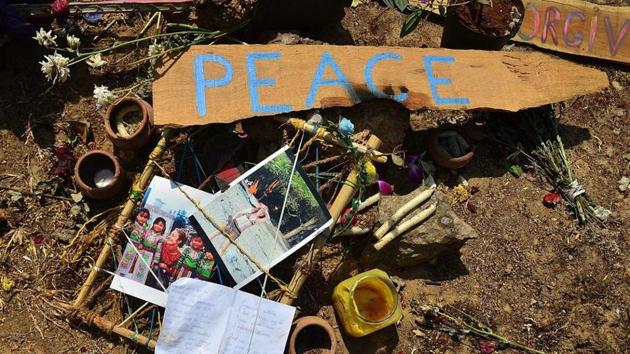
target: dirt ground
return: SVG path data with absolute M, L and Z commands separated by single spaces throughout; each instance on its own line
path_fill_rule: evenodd
M 626 255 L 630 241 L 630 196 L 619 191 L 617 181 L 623 176 L 630 176 L 630 163 L 623 155 L 630 153 L 630 71 L 624 67 L 601 61 L 564 57 L 607 72 L 612 86 L 596 94 L 575 98 L 563 104 L 560 131 L 577 178 L 596 202 L 613 212 L 607 224 L 579 227 L 565 207 L 545 208 L 541 198 L 552 189 L 539 174 L 527 170 L 519 179 L 503 169 L 500 148 L 490 140 L 479 144 L 473 161 L 459 173 L 480 191 L 470 199 L 477 206 L 476 214 L 459 204 L 454 211 L 478 232 L 479 238 L 468 242 L 459 254 L 440 258 L 433 264 L 389 271 L 404 282 L 401 295 L 404 316 L 399 325 L 356 340 L 341 334 L 331 303 L 332 290 L 338 282 L 365 269 L 356 261 L 361 241 L 336 242 L 326 247 L 321 266 L 304 287 L 296 304 L 303 315 L 317 314 L 334 324 L 343 353 L 479 353 L 476 340 L 456 341 L 438 332 L 421 329 L 416 323 L 420 306 L 427 304 L 453 305 L 477 317 L 501 335 L 545 352 L 570 353 L 630 353 L 630 263 Z M 16 282 L 0 292 L 0 352 L 49 353 L 122 353 L 146 351 L 131 342 L 55 316 L 54 301 L 71 301 L 99 251 L 101 239 L 87 249 L 77 263 L 66 265 L 59 258 L 83 220 L 69 212 L 74 203 L 66 194 L 62 199 L 36 195 L 38 182 L 49 180 L 56 168 L 55 149 L 69 140 L 70 121 L 89 121 L 94 137 L 93 146 L 112 151 L 101 121 L 104 111 L 96 109 L 92 95 L 94 84 L 116 87 L 131 87 L 141 72 L 120 70 L 92 71 L 77 67 L 68 83 L 48 91 L 38 64 L 45 52 L 34 44 L 12 41 L 0 47 L 0 193 L 0 276 Z M 346 7 L 339 21 L 303 28 L 302 36 L 331 43 L 364 45 L 438 47 L 441 34 L 439 20 L 422 22 L 414 32 L 400 40 L 399 33 L 405 16 L 371 1 L 354 9 Z M 144 22 L 135 13 L 108 30 L 106 37 L 131 34 Z M 425 129 L 435 124 L 427 114 L 413 114 L 408 136 L 421 140 Z M 114 317 L 121 299 L 109 290 L 98 304 L 113 307 Z M 120 200 L 90 203 L 90 216 L 116 205 Z M 141 170 L 142 151 L 125 164 L 131 172 Z M 281 264 L 278 272 L 290 276 L 293 258 Z M 76 157 L 84 153 L 89 147 L 80 141 L 73 150 Z M 94 26 L 85 26 L 86 35 L 93 36 L 100 31 Z M 22 198 L 12 198 L 9 189 L 22 191 Z M 173 154 L 168 152 L 163 160 L 172 162 Z M 60 195 L 50 189 L 43 194 Z M 440 185 L 452 185 L 441 178 Z

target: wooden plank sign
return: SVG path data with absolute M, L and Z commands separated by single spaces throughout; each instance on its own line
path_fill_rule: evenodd
M 630 63 L 630 39 L 628 33 L 630 29 L 630 7 L 618 7 L 599 5 L 578 0 L 524 0 L 525 10 L 524 21 L 519 32 L 512 40 L 519 42 L 527 43 L 540 47 L 562 52 L 611 60 L 624 63 Z
M 444 49 L 419 49 L 413 48 L 313 45 L 213 45 L 192 47 L 175 61 L 165 63 L 161 75 L 153 84 L 154 122 L 158 125 L 182 126 L 232 122 L 241 119 L 331 106 L 350 106 L 362 101 L 377 98 L 394 99 L 413 111 L 422 108 L 441 109 L 492 109 L 512 111 L 565 100 L 577 95 L 596 92 L 608 85 L 606 73 L 538 53 L 511 52 L 460 51 Z

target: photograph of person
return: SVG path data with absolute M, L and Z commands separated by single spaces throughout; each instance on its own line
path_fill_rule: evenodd
M 204 212 L 212 217 L 213 223 L 199 211 L 192 213 L 190 219 L 194 228 L 205 240 L 212 254 L 219 257 L 213 261 L 221 265 L 221 269 L 226 269 L 230 279 L 240 288 L 261 274 L 257 265 L 267 268 L 273 266 L 310 241 L 333 223 L 327 209 L 305 173 L 298 164 L 292 178 L 293 156 L 286 146 L 273 154 L 232 182 L 229 188 L 209 202 L 202 205 Z
M 207 246 L 191 225 L 188 218 L 195 207 L 178 189 L 174 182 L 160 177 L 155 177 L 147 190 L 141 207 L 134 212 L 132 222 L 124 231 L 123 239 L 128 240 L 118 265 L 111 287 L 115 289 L 153 303 L 164 306 L 166 299 L 165 289 L 180 277 L 188 277 L 211 280 L 216 270 L 213 254 L 207 255 Z M 181 186 L 199 201 L 210 200 L 212 195 L 187 186 Z

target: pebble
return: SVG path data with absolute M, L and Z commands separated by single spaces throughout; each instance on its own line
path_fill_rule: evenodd
M 619 185 L 618 188 L 621 191 L 619 192 L 623 192 L 627 191 L 630 185 L 630 178 L 623 176 L 618 182 Z
M 613 80 L 611 83 L 612 87 L 617 90 L 620 91 L 624 89 L 622 85 L 617 81 Z

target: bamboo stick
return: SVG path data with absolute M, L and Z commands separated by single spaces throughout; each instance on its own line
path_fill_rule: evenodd
M 353 187 L 358 183 L 359 170 L 357 165 L 348 175 L 347 182 L 342 186 L 329 211 L 333 219 L 333 223 L 329 230 L 331 232 L 344 209 L 351 200 L 357 189 Z M 301 269 L 297 269 L 293 277 L 288 285 L 289 292 L 285 291 L 279 301 L 286 304 L 292 304 L 296 298 L 291 294 L 298 294 L 306 280 L 308 273 Z M 319 260 L 321 248 L 326 244 L 326 238 L 322 237 L 317 237 L 307 256 L 309 260 L 307 267 L 310 267 Z M 378 149 L 382 143 L 378 137 L 371 135 L 366 144 L 369 149 Z
M 382 225 L 377 230 L 374 234 L 375 238 L 381 239 L 388 231 L 408 214 L 418 206 L 430 198 L 434 192 L 435 188 L 430 188 L 422 192 L 412 199 L 405 204 L 399 209 Z
M 376 203 L 380 200 L 381 195 L 380 193 L 376 193 L 368 198 L 364 201 L 358 206 L 357 212 L 359 212 L 371 206 Z
M 172 128 L 167 128 L 162 133 L 160 140 L 151 153 L 148 161 L 142 173 L 136 182 L 132 187 L 132 192 L 143 192 L 148 185 L 154 172 L 155 165 L 153 161 L 159 159 L 166 149 L 167 143 L 174 131 Z M 96 261 L 95 266 L 92 267 L 88 276 L 80 289 L 73 306 L 78 307 L 82 306 L 89 293 L 91 288 L 95 281 L 98 273 L 98 269 L 103 268 L 110 255 L 112 250 L 110 241 L 105 243 Z M 131 215 L 136 204 L 133 194 L 130 194 L 115 224 L 108 231 L 107 238 L 115 240 L 119 237 L 119 233 L 126 223 Z
M 81 308 L 70 311 L 69 316 L 89 326 L 95 326 L 99 329 L 107 333 L 115 333 L 121 336 L 129 339 L 139 344 L 144 345 L 154 350 L 156 344 L 156 340 L 150 339 L 143 335 L 123 327 L 117 326 L 111 321 L 104 317 L 100 316 L 96 312 L 88 310 L 84 308 Z M 62 306 L 69 310 L 73 308 L 73 306 Z
M 402 223 L 383 236 L 379 241 L 374 244 L 374 248 L 379 251 L 393 240 L 398 236 L 406 232 L 420 223 L 424 221 L 430 217 L 434 213 L 436 209 L 436 202 L 427 208 L 423 210 L 419 213 L 408 220 Z
M 349 228 L 338 236 L 355 236 L 367 234 L 372 230 L 369 228 L 363 228 L 355 226 Z

